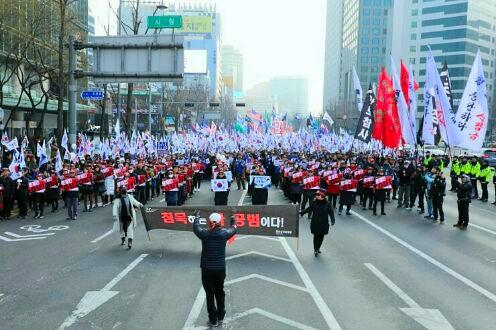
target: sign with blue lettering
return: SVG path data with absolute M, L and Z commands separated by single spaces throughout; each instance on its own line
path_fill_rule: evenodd
M 81 94 L 81 99 L 86 100 L 102 100 L 104 97 L 104 91 L 102 90 L 84 90 Z

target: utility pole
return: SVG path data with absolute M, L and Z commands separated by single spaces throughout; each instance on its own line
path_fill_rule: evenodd
M 69 37 L 69 83 L 68 87 L 69 107 L 68 111 L 69 119 L 69 142 L 71 145 L 76 143 L 77 126 L 76 123 L 77 119 L 76 112 L 76 108 L 77 94 L 76 96 L 77 88 L 77 83 L 75 78 L 76 64 L 76 59 L 75 38 L 72 34 Z

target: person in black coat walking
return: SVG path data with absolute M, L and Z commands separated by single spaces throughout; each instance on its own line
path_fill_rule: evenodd
M 2 173 L 0 177 L 0 184 L 3 188 L 3 209 L 1 213 L 2 218 L 6 220 L 10 219 L 13 201 L 14 191 L 14 183 L 10 176 L 10 172 L 8 168 L 3 168 Z
M 215 327 L 222 323 L 226 313 L 225 308 L 225 303 L 224 282 L 226 275 L 225 250 L 227 241 L 236 234 L 236 229 L 234 215 L 230 220 L 230 228 L 226 229 L 222 228 L 221 222 L 222 216 L 217 213 L 213 213 L 209 216 L 208 223 L 208 229 L 201 228 L 199 222 L 200 217 L 197 211 L 193 225 L 193 230 L 195 234 L 202 242 L 201 266 L 202 272 L 202 282 L 206 295 L 207 308 L 209 319 L 209 324 Z M 216 302 L 215 306 L 214 298 Z
M 315 195 L 314 203 L 300 213 L 302 215 L 311 212 L 312 216 L 310 226 L 311 232 L 314 236 L 313 242 L 314 246 L 314 252 L 315 258 L 321 253 L 320 248 L 323 242 L 324 236 L 328 234 L 329 230 L 329 217 L 331 220 L 331 225 L 335 225 L 335 220 L 334 211 L 332 205 L 327 201 L 326 196 L 326 191 L 322 189 L 318 191 Z

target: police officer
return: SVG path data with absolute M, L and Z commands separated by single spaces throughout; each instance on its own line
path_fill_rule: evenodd
M 481 185 L 482 194 L 480 200 L 482 202 L 487 202 L 488 200 L 488 185 L 491 181 L 491 179 L 494 174 L 494 169 L 490 167 L 488 161 L 484 160 L 481 166 L 481 168 L 478 174 L 478 180 L 480 181 Z
M 433 221 L 436 222 L 439 215 L 439 220 L 442 225 L 444 222 L 443 202 L 445 191 L 446 185 L 446 181 L 441 170 L 437 171 L 433 182 L 431 186 L 430 194 L 432 199 L 433 213 L 434 218 Z
M 469 173 L 470 178 L 470 182 L 472 186 L 472 195 L 471 197 L 476 199 L 479 198 L 477 186 L 477 179 L 480 169 L 481 165 L 478 161 L 476 156 L 474 156 L 471 161 L 470 164 L 470 175 Z
M 461 165 L 459 161 L 457 156 L 456 155 L 453 159 L 452 165 L 450 171 L 451 184 L 451 188 L 450 191 L 456 191 L 457 188 L 459 183 L 458 179 L 461 173 Z
M 197 211 L 193 225 L 193 230 L 196 235 L 202 242 L 201 266 L 202 272 L 202 282 L 206 295 L 207 308 L 210 326 L 217 327 L 223 320 L 225 316 L 225 303 L 224 282 L 226 275 L 225 251 L 227 241 L 236 234 L 236 229 L 234 216 L 231 217 L 230 224 L 230 228 L 226 229 L 221 227 L 221 215 L 218 213 L 211 213 L 208 220 L 208 229 L 201 228 L 199 222 L 200 217 Z M 216 306 L 214 300 L 217 302 Z
M 462 230 L 466 230 L 469 222 L 469 205 L 471 201 L 472 186 L 470 182 L 469 183 L 470 177 L 464 174 L 462 177 L 462 182 L 457 192 L 458 207 L 459 219 L 457 224 L 452 226 L 457 227 Z

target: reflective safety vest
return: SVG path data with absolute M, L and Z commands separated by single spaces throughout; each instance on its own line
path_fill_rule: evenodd
M 490 183 L 494 175 L 495 169 L 491 167 L 488 167 L 480 170 L 478 175 L 478 179 L 483 182 Z
M 459 176 L 461 172 L 461 168 L 460 163 L 459 161 L 454 161 L 451 168 L 451 176 Z
M 466 162 L 468 163 L 462 165 L 461 168 L 461 172 L 464 174 L 469 175 L 471 172 L 471 167 L 470 163 Z
M 432 160 L 432 156 L 429 156 L 429 158 L 425 158 L 423 162 L 424 165 L 427 166 L 428 166 L 431 160 Z
M 477 177 L 479 173 L 480 169 L 481 166 L 479 162 L 478 161 L 475 165 L 471 165 L 471 169 L 470 174 L 471 177 Z

